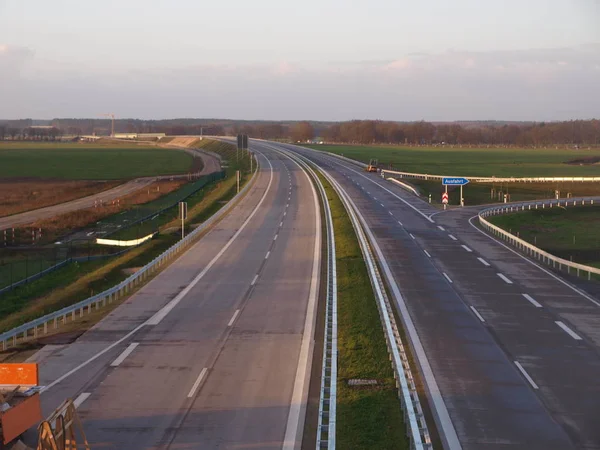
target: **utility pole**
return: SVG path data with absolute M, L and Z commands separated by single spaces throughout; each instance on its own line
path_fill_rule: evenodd
M 111 118 L 111 137 L 114 137 L 115 131 L 114 132 L 115 119 L 115 115 L 112 113 L 105 113 L 107 114 L 102 114 L 102 116 Z

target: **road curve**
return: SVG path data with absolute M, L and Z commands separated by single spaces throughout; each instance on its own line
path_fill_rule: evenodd
M 40 362 L 41 383 L 49 388 L 41 396 L 45 415 L 67 398 L 77 399 L 79 412 L 92 447 L 140 449 L 193 448 L 213 449 L 236 448 L 299 448 L 304 410 L 310 366 L 320 268 L 320 214 L 315 192 L 306 175 L 287 157 L 252 144 L 261 165 L 257 178 L 247 195 L 233 210 L 193 247 L 87 333 L 70 345 L 45 347 L 34 358 Z
M 330 172 L 350 195 L 367 222 L 399 288 L 398 306 L 403 302 L 416 330 L 416 336 L 439 392 L 429 392 L 429 398 L 438 397 L 450 420 L 444 423 L 438 419 L 438 429 L 456 434 L 459 443 L 445 448 L 481 449 L 600 449 L 600 430 L 597 425 L 600 397 L 600 300 L 576 289 L 559 277 L 492 239 L 470 224 L 468 220 L 475 212 L 434 214 L 437 210 L 396 185 L 364 171 L 354 165 L 309 149 L 286 145 L 284 147 L 305 155 Z
M 151 184 L 158 179 L 187 178 L 187 174 L 169 176 L 145 177 L 132 180 L 108 190 L 95 194 L 63 203 L 0 218 L 0 230 L 17 227 L 70 212 L 92 207 L 97 202 L 109 202 L 115 199 L 123 197 L 136 191 L 142 189 Z M 200 156 L 204 165 L 202 170 L 196 175 L 206 175 L 221 170 L 218 158 L 205 152 L 199 150 L 174 146 L 169 148 L 174 148 L 192 153 L 195 157 Z

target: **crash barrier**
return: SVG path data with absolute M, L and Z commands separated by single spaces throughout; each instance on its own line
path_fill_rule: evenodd
M 415 194 L 415 195 L 419 196 L 419 192 L 412 186 L 399 180 L 392 178 L 387 178 L 387 180 L 399 185 L 403 188 Z
M 559 200 L 551 200 L 516 203 L 499 207 L 493 207 L 482 210 L 478 215 L 479 222 L 484 229 L 494 235 L 499 237 L 529 256 L 560 271 L 566 269 L 569 275 L 573 269 L 579 277 L 581 273 L 586 274 L 589 281 L 592 274 L 600 275 L 600 268 L 590 266 L 569 261 L 551 254 L 489 222 L 486 217 L 494 216 L 502 214 L 515 213 L 521 211 L 559 207 L 594 205 L 594 199 L 587 198 L 577 198 L 579 199 Z
M 129 277 L 116 286 L 72 305 L 39 318 L 0 334 L 0 340 L 3 350 L 17 345 L 21 342 L 36 338 L 60 326 L 98 310 L 129 295 L 149 278 L 173 260 L 177 258 L 192 244 L 198 239 L 201 234 L 230 210 L 246 193 L 256 178 L 257 170 L 249 182 L 227 204 L 189 234 L 183 239 L 179 241 Z
M 600 177 L 502 177 L 466 176 L 470 182 L 487 183 L 534 183 L 557 182 L 600 182 Z M 414 173 L 390 170 L 386 169 L 382 169 L 382 174 L 389 174 L 396 175 L 400 177 L 428 180 L 437 180 L 441 181 L 444 178 L 462 178 L 456 176 Z
M 410 441 L 410 448 L 417 450 L 428 450 L 433 448 L 428 428 L 420 401 L 418 391 L 409 361 L 408 355 L 396 321 L 391 303 L 386 291 L 385 284 L 379 270 L 377 261 L 368 238 L 364 230 L 366 224 L 352 201 L 340 184 L 325 170 L 317 168 L 333 187 L 344 205 L 355 230 L 367 267 L 370 279 L 376 295 L 378 309 L 383 326 L 388 350 L 394 371 L 399 396 L 404 414 L 404 420 L 407 427 L 407 435 Z M 305 157 L 299 156 L 304 162 L 310 162 Z M 320 448 L 336 448 L 328 445 Z

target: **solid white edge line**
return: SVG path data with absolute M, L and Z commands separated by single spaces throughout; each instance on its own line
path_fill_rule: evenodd
M 426 249 L 425 251 L 424 249 L 424 253 L 430 258 L 431 258 L 431 256 Z
M 443 273 L 444 277 L 451 283 L 453 283 L 453 282 L 449 276 L 444 272 Z
M 542 305 L 529 295 L 525 293 L 521 295 L 526 299 L 534 306 L 537 308 L 542 308 Z
M 228 327 L 231 327 L 235 321 L 240 312 L 239 308 L 238 310 L 237 308 L 232 317 L 228 323 Z
M 270 167 L 270 178 L 266 189 L 258 203 L 251 213 L 232 237 L 199 274 L 172 300 L 151 317 L 145 324 L 150 326 L 159 324 L 169 313 L 190 291 L 206 274 L 234 242 L 257 212 L 269 192 L 273 177 L 273 167 L 269 159 L 265 157 Z
M 461 247 L 465 249 L 468 252 L 472 252 L 472 248 L 471 250 L 469 247 L 465 245 L 461 245 Z
M 129 345 L 110 365 L 112 367 L 116 367 L 120 365 L 126 358 L 128 356 L 132 353 L 139 344 L 140 343 L 134 342 Z
M 505 244 L 499 240 L 488 234 L 484 231 L 480 229 L 475 225 L 472 222 L 473 219 L 478 217 L 478 214 L 469 219 L 469 224 L 476 230 L 480 233 L 513 253 L 521 258 L 528 263 L 534 266 L 545 273 L 569 288 L 597 306 L 600 307 L 600 303 L 595 300 L 587 294 L 580 290 L 543 267 L 537 264 L 514 249 Z
M 410 315 L 408 308 L 395 279 L 378 243 L 375 239 L 364 218 L 354 205 L 356 212 L 375 251 L 391 289 L 402 320 L 415 352 L 417 361 L 424 377 L 428 398 L 433 406 L 434 419 L 440 431 L 440 435 L 445 449 L 461 450 L 462 446 L 458 438 L 457 432 L 451 419 L 445 402 L 426 354 L 418 332 Z M 380 186 L 410 206 L 432 223 L 436 223 L 388 189 Z M 366 178 L 374 184 L 374 181 L 356 171 L 353 171 Z M 338 162 L 336 163 L 342 167 L 351 170 L 353 170 Z M 349 201 L 354 204 L 351 198 Z
M 448 235 L 452 240 L 457 241 L 457 238 L 451 234 L 448 234 Z
M 372 232 L 367 225 L 366 221 L 351 199 L 348 199 L 353 205 L 367 235 L 374 249 L 392 291 L 395 302 L 400 312 L 400 316 L 413 347 L 422 373 L 425 380 L 425 384 L 435 417 L 436 424 L 441 430 L 440 435 L 445 444 L 444 448 L 455 450 L 462 449 L 455 427 L 450 417 L 449 412 L 426 354 L 417 330 L 411 317 L 408 308 L 384 255 Z M 342 167 L 346 168 L 346 166 L 339 164 Z M 365 177 L 372 182 L 369 178 Z
M 471 309 L 481 322 L 485 323 L 485 321 L 483 317 L 481 315 L 476 309 L 474 306 L 470 306 Z
M 534 389 L 538 390 L 539 388 L 538 386 L 533 380 L 522 366 L 518 361 L 514 361 L 514 362 L 518 369 L 530 384 Z
M 265 259 L 268 259 L 269 257 L 271 252 L 269 251 L 268 251 L 265 257 Z
M 73 406 L 74 404 L 75 409 L 78 409 L 84 401 L 88 399 L 91 395 L 91 393 L 86 392 L 82 392 L 73 402 Z
M 316 313 L 321 263 L 321 248 L 322 244 L 321 227 L 321 216 L 319 200 L 315 187 L 306 169 L 288 155 L 285 155 L 291 160 L 302 170 L 308 181 L 313 195 L 315 214 L 315 241 L 313 255 L 313 266 L 306 317 L 303 332 L 302 340 L 290 406 L 283 443 L 282 450 L 294 450 L 300 448 L 304 426 L 308 397 L 308 390 L 314 342 L 314 329 L 316 325 Z
M 489 263 L 484 259 L 480 257 L 476 258 L 483 264 L 487 267 L 490 267 L 491 266 L 490 263 Z
M 445 228 L 441 226 L 438 225 L 438 227 L 437 225 L 438 229 L 442 230 L 440 231 L 445 231 Z
M 373 183 L 379 187 L 392 195 L 404 203 L 415 211 L 424 218 L 431 223 L 435 223 L 435 221 L 428 216 L 413 205 L 392 191 L 388 189 L 381 184 L 368 177 L 348 166 L 346 166 L 337 160 L 332 158 L 336 157 L 329 157 L 329 160 L 346 169 L 355 173 Z
M 259 276 L 257 273 L 253 279 L 251 283 L 251 286 L 254 286 Z
M 565 324 L 561 321 L 555 321 L 556 325 L 557 325 L 571 337 L 576 340 L 582 340 L 582 338 L 570 328 Z
M 508 284 L 513 284 L 513 282 L 503 274 L 501 273 L 497 273 L 498 276 L 504 281 Z
M 206 374 L 208 369 L 206 367 L 204 368 L 203 368 L 193 385 L 190 391 L 187 396 L 188 398 L 192 398 Z

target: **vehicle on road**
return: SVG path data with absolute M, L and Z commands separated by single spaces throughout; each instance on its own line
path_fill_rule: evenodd
M 376 159 L 371 159 L 366 169 L 367 172 L 378 172 L 378 160 Z

